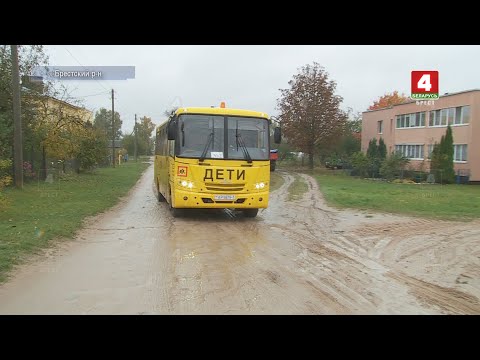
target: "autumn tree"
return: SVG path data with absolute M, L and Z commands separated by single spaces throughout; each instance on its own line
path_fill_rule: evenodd
M 152 133 L 155 129 L 155 125 L 150 117 L 143 116 L 137 125 L 137 139 L 139 147 L 137 152 L 140 154 L 142 153 L 146 155 L 151 155 L 153 146 Z
M 339 151 L 340 155 L 346 159 L 350 158 L 353 154 L 361 150 L 361 138 L 362 116 L 360 112 L 354 112 L 350 107 L 347 112 L 348 117 L 348 121 L 346 123 L 345 131 L 341 139 L 340 144 Z
M 348 118 L 347 125 L 347 131 L 350 133 L 361 133 L 362 129 L 362 113 L 360 112 L 354 112 L 352 108 L 348 108 L 347 113 Z
M 374 110 L 379 109 L 406 102 L 409 98 L 403 94 L 398 94 L 398 91 L 394 91 L 393 93 L 387 93 L 384 95 L 379 97 L 378 100 L 375 100 L 372 105 L 367 109 L 369 110 Z
M 300 68 L 298 72 L 288 84 L 291 88 L 281 89 L 281 96 L 277 101 L 280 112 L 279 116 L 284 134 L 290 143 L 299 150 L 309 155 L 309 168 L 313 169 L 315 152 L 319 147 L 326 146 L 338 140 L 338 136 L 344 133 L 347 116 L 339 107 L 343 98 L 335 94 L 336 84 L 333 80 L 329 80 L 329 75 L 322 66 L 314 61 L 313 65 L 306 65 Z
M 107 147 L 107 142 L 102 134 L 96 131 L 88 124 L 86 124 L 80 138 L 78 139 L 79 143 L 78 151 L 75 156 L 79 163 L 78 171 L 83 170 L 89 170 L 102 163 L 108 155 L 109 151 Z
M 104 108 L 101 108 L 96 112 L 93 124 L 94 128 L 100 131 L 104 131 L 106 138 L 112 140 L 112 111 Z M 120 139 L 122 134 L 121 128 L 122 126 L 122 121 L 119 113 L 115 111 L 114 123 L 115 127 L 115 139 Z
M 93 139 L 103 139 L 103 133 L 97 134 L 92 127 L 92 125 L 87 119 L 87 111 L 81 109 L 81 102 L 70 97 L 66 88 L 62 86 L 50 93 L 53 95 L 45 95 L 38 97 L 36 102 L 35 121 L 31 126 L 31 130 L 35 135 L 41 155 L 40 177 L 45 179 L 45 171 L 47 168 L 46 158 L 62 160 L 64 172 L 66 160 L 80 160 L 73 165 L 77 171 L 82 167 L 81 161 L 79 158 L 86 149 L 82 144 Z
M 19 45 L 19 70 L 22 81 L 21 112 L 23 132 L 24 154 L 25 159 L 32 158 L 35 152 L 38 151 L 38 142 L 34 134 L 31 130 L 31 125 L 36 123 L 36 105 L 40 97 L 48 93 L 48 87 L 42 85 L 31 88 L 26 80 L 26 75 L 30 75 L 35 67 L 40 66 L 46 66 L 48 61 L 48 57 L 41 45 Z M 0 45 L 0 159 L 11 159 L 13 155 L 12 153 L 13 141 L 13 125 L 11 73 L 12 67 L 10 49 L 10 45 Z

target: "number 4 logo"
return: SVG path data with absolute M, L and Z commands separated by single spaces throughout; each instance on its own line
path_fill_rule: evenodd
M 417 87 L 419 89 L 425 89 L 426 92 L 428 92 L 431 90 L 432 86 L 430 80 L 431 82 L 431 75 L 429 74 L 423 74 L 419 81 L 418 80 Z
M 411 76 L 411 98 L 416 100 L 421 99 L 438 99 L 439 95 L 439 78 L 438 71 L 412 71 Z

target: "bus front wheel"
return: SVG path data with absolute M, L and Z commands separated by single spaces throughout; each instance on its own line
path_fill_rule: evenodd
M 173 195 L 170 190 L 170 198 L 169 209 L 171 213 L 174 218 L 180 217 L 182 213 L 181 209 L 173 207 L 172 204 L 173 199 Z
M 245 218 L 246 217 L 253 218 L 257 216 L 258 210 L 259 209 L 246 209 L 244 210 L 243 210 Z
M 182 213 L 181 209 L 177 208 L 170 207 L 170 210 L 173 217 L 176 218 L 180 217 L 182 214 Z

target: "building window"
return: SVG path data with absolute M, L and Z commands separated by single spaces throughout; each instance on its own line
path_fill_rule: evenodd
M 438 110 L 430 111 L 429 122 L 429 126 L 447 126 L 447 124 L 453 125 L 457 125 L 468 124 L 470 120 L 470 106 L 459 106 L 461 107 L 449 108 Z
M 383 120 L 379 121 L 377 123 L 377 131 L 379 134 L 383 134 Z
M 443 110 L 439 110 L 431 111 L 430 114 L 429 126 L 446 126 L 447 124 L 447 110 L 449 109 L 441 109 Z
M 469 124 L 470 118 L 470 106 L 464 106 L 460 107 L 456 107 L 455 110 L 455 118 L 453 124 L 457 125 L 468 124 Z
M 445 126 L 446 126 L 447 122 L 448 109 L 442 109 L 440 112 L 440 125 Z
M 424 145 L 422 144 L 416 144 L 412 145 L 396 145 L 395 147 L 395 151 L 405 157 L 410 159 L 423 160 L 424 154 Z
M 420 127 L 424 127 L 425 125 L 425 119 L 426 113 L 424 112 L 416 112 L 418 113 L 407 114 L 397 115 L 396 118 L 396 129 L 401 128 Z
M 436 145 L 434 144 L 428 144 L 427 151 L 427 158 L 430 159 L 431 159 L 434 146 Z
M 462 162 L 466 162 L 467 160 L 467 145 L 465 144 L 457 144 L 459 145 L 454 145 L 454 161 Z

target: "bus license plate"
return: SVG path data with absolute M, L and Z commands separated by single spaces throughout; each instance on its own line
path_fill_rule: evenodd
M 214 199 L 217 200 L 235 200 L 235 195 L 214 195 Z

